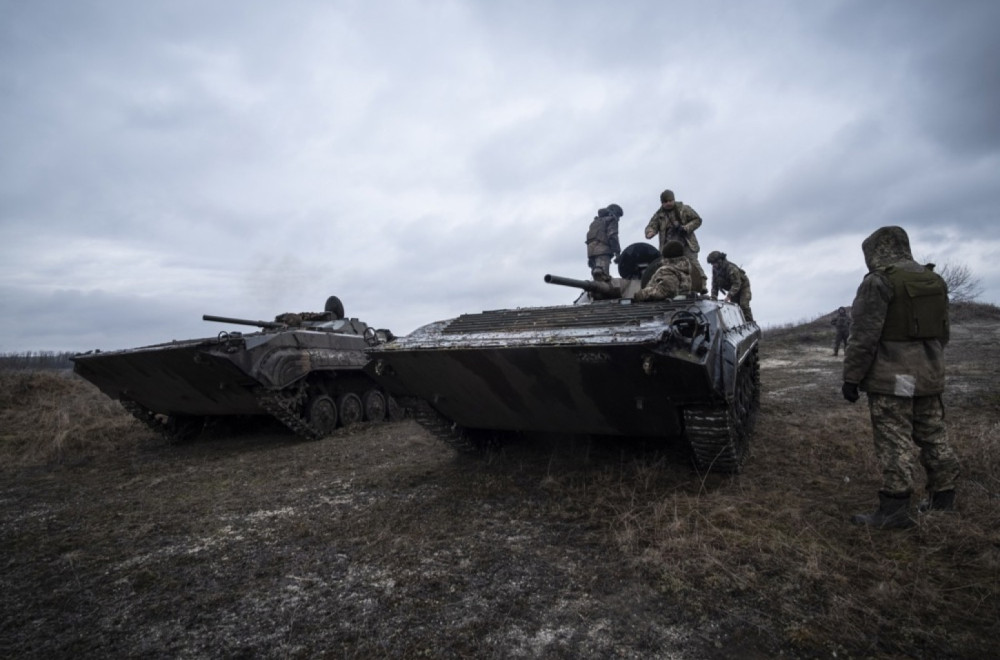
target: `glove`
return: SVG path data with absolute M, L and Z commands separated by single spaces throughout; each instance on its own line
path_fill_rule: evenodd
M 860 396 L 858 388 L 858 384 L 854 383 L 844 382 L 842 386 L 842 395 L 847 401 L 852 403 L 857 402 Z

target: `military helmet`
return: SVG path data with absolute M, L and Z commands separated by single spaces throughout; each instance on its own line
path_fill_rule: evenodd
M 660 200 L 662 204 L 668 202 L 675 201 L 675 196 L 672 190 L 667 189 L 660 193 Z
M 623 210 L 618 204 L 612 203 L 607 208 L 610 214 L 616 217 L 621 218 L 623 215 Z
M 708 263 L 713 264 L 717 261 L 720 261 L 726 259 L 727 254 L 717 251 L 711 251 L 707 257 Z
M 673 258 L 683 256 L 683 244 L 675 240 L 670 240 L 662 247 L 661 253 L 664 258 Z

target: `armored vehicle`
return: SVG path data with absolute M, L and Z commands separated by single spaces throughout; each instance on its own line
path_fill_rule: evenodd
M 631 299 L 658 266 L 657 249 L 642 243 L 627 247 L 618 263 L 621 277 L 604 282 L 545 275 L 545 281 L 584 290 L 573 305 L 484 311 L 434 323 L 370 349 L 369 373 L 400 400 L 426 428 L 459 449 L 473 448 L 508 432 L 574 434 L 675 439 L 687 444 L 699 471 L 737 472 L 745 461 L 759 404 L 758 325 L 745 319 L 739 306 L 694 293 L 656 302 L 639 302 Z
M 175 439 L 186 439 L 198 434 L 207 421 L 223 416 L 271 415 L 302 437 L 315 440 L 342 426 L 365 420 L 376 422 L 399 415 L 400 407 L 363 371 L 368 347 L 392 338 L 389 330 L 377 330 L 354 318 L 345 318 L 341 300 L 331 295 L 323 313 L 281 314 L 272 322 L 204 315 L 203 320 L 260 328 L 249 333 L 223 330 L 215 337 L 172 342 L 132 349 L 78 354 L 72 358 L 75 372 L 99 387 L 107 395 L 117 400 L 139 420 Z

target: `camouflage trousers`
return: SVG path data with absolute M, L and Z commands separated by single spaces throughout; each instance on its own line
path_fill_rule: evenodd
M 591 269 L 592 278 L 596 281 L 606 281 L 611 279 L 611 268 L 612 254 L 605 254 L 603 255 L 597 255 L 588 257 L 588 265 Z
M 749 303 L 752 296 L 749 281 L 746 281 L 739 291 L 736 298 L 730 298 L 731 302 L 738 304 L 743 312 L 744 318 L 748 321 L 753 321 L 753 318 Z
M 914 444 L 919 450 L 919 460 L 926 472 L 928 492 L 953 490 L 960 472 L 958 459 L 949 444 L 944 419 L 944 408 L 939 395 L 912 397 L 901 397 L 892 395 L 867 393 L 873 429 L 875 452 L 882 470 L 883 482 L 882 491 L 891 494 L 912 493 L 915 467 Z
M 834 349 L 834 355 L 838 355 L 839 350 L 842 345 L 846 349 L 847 344 L 849 335 L 849 331 L 843 331 L 837 330 L 835 340 Z
M 684 245 L 683 255 L 691 262 L 691 270 L 690 274 L 692 285 L 692 291 L 696 293 L 707 293 L 707 289 L 708 277 L 699 262 L 698 257 L 698 253 L 691 250 L 686 241 L 682 241 Z

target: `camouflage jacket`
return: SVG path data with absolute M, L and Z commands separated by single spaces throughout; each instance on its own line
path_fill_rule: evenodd
M 682 257 L 665 258 L 646 286 L 635 294 L 634 300 L 639 301 L 665 300 L 691 291 L 691 279 L 690 275 L 691 265 L 688 258 Z
M 845 382 L 857 383 L 863 391 L 907 397 L 933 395 L 943 393 L 945 381 L 944 347 L 949 338 L 890 341 L 883 338 L 883 332 L 890 304 L 895 296 L 894 287 L 885 272 L 889 266 L 916 272 L 926 268 L 913 260 L 910 254 L 908 241 L 901 229 L 889 227 L 878 230 L 862 244 L 870 271 L 862 281 L 852 305 L 850 335 L 845 352 L 843 378 Z
M 619 219 L 614 216 L 596 216 L 592 222 L 588 230 L 586 241 L 588 257 L 607 255 L 619 256 L 621 251 L 619 240 Z
M 661 250 L 669 240 L 678 240 L 684 245 L 686 250 L 692 253 L 697 253 L 701 250 L 694 232 L 702 225 L 702 220 L 694 209 L 680 202 L 675 202 L 674 207 L 668 211 L 661 206 L 653 215 L 646 228 L 646 233 L 652 228 L 659 236 L 659 246 Z
M 843 315 L 839 313 L 835 315 L 831 323 L 835 328 L 838 334 L 848 335 L 851 323 L 851 318 L 849 314 L 845 312 Z
M 742 289 L 749 286 L 749 280 L 744 271 L 740 268 L 727 260 L 722 260 L 715 263 L 712 270 L 712 281 L 711 294 L 713 297 L 717 296 L 720 290 L 726 292 L 732 300 L 737 300 Z

